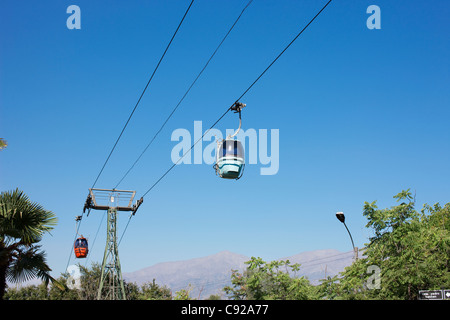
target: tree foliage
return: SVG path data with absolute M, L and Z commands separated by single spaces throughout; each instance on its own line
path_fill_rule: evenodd
M 233 270 L 231 278 L 232 285 L 224 287 L 224 290 L 231 299 L 238 300 L 242 300 L 246 299 L 253 300 L 300 300 L 313 299 L 317 298 L 316 291 L 306 278 L 302 277 L 295 277 L 300 268 L 300 264 L 291 264 L 289 260 L 283 261 L 276 261 L 266 262 L 259 258 L 252 257 L 250 261 L 245 263 L 249 265 L 244 272 L 240 274 L 237 270 Z
M 351 265 L 338 277 L 324 281 L 321 288 L 324 296 L 343 299 L 417 299 L 419 290 L 428 290 L 446 288 L 450 288 L 450 202 L 443 207 L 437 203 L 433 206 L 425 205 L 419 212 L 415 208 L 415 200 L 409 189 L 394 196 L 398 204 L 390 208 L 378 209 L 375 201 L 370 203 L 364 202 L 363 214 L 368 220 L 366 227 L 372 230 L 373 234 L 364 251 L 364 257 Z M 368 271 L 370 267 L 379 269 L 378 279 L 379 285 L 373 287 L 374 274 Z
M 17 189 L 9 192 L 2 192 L 0 196 L 0 300 L 2 299 L 6 288 L 6 280 L 14 283 L 21 282 L 37 277 L 43 280 L 47 283 L 54 280 L 50 275 L 51 270 L 46 261 L 45 254 L 37 244 L 45 233 L 51 231 L 56 224 L 57 220 L 53 212 L 44 209 L 40 204 L 32 202 L 29 199 L 22 191 Z
M 243 273 L 232 269 L 231 285 L 223 288 L 229 299 L 238 300 L 291 300 L 324 299 L 330 300 L 341 299 L 383 299 L 408 300 L 417 299 L 419 290 L 428 290 L 450 288 L 450 203 L 443 206 L 436 204 L 432 206 L 426 204 L 417 212 L 414 198 L 409 189 L 394 196 L 396 203 L 392 208 L 378 209 L 376 201 L 364 203 L 362 213 L 367 220 L 366 226 L 371 234 L 368 242 L 363 250 L 362 257 L 355 261 L 340 274 L 323 280 L 320 285 L 314 286 L 304 277 L 298 276 L 301 266 L 288 261 L 276 261 L 266 262 L 259 258 L 252 257 Z M 69 290 L 71 280 L 69 274 L 63 274 L 57 281 L 67 286 L 65 291 L 60 290 L 53 284 L 49 287 L 45 284 L 20 288 L 9 288 L 5 297 L 11 299 L 91 300 L 96 298 L 101 269 L 98 264 L 93 264 L 92 270 L 81 266 L 81 280 L 79 288 Z M 154 280 L 139 287 L 136 283 L 125 283 L 126 297 L 132 300 L 190 300 L 191 287 L 178 291 L 173 295 L 169 288 L 157 284 Z M 6 223 L 0 224 L 1 230 L 6 230 Z M 216 299 L 220 296 L 211 296 L 210 299 Z
M 141 300 L 170 300 L 172 299 L 172 295 L 171 291 L 168 287 L 164 286 L 160 286 L 156 284 L 155 279 L 150 283 L 144 283 L 140 288 L 140 293 L 138 298 Z
M 69 273 L 64 273 L 56 280 L 64 286 L 65 290 L 61 290 L 60 287 L 53 284 L 48 285 L 44 283 L 37 285 L 32 285 L 20 287 L 16 287 L 8 288 L 5 295 L 5 299 L 14 300 L 96 300 L 98 287 L 101 275 L 101 265 L 97 263 L 93 263 L 90 269 L 82 265 L 78 265 L 80 272 L 80 276 L 78 284 Z M 139 286 L 135 283 L 124 281 L 125 293 L 128 300 L 166 300 L 177 299 L 177 297 L 183 297 L 187 300 L 189 297 L 184 296 L 184 292 L 177 292 L 175 297 L 172 297 L 172 291 L 165 286 L 158 285 L 153 278 L 153 281 Z
M 380 299 L 410 300 L 417 299 L 419 290 L 428 290 L 450 288 L 450 202 L 443 207 L 437 203 L 433 206 L 425 205 L 419 212 L 415 208 L 415 200 L 409 188 L 394 196 L 397 204 L 391 208 L 379 209 L 375 202 L 364 202 L 362 215 L 367 218 L 366 228 L 373 232 L 363 252 L 363 257 L 354 262 L 337 276 L 322 280 L 321 285 L 314 287 L 310 285 L 307 279 L 294 276 L 301 266 L 297 264 L 292 265 L 287 261 L 275 261 L 267 263 L 258 258 L 251 258 L 247 268 L 242 274 L 234 270 L 232 274 L 232 286 L 223 288 L 231 299 L 254 299 L 258 300 L 271 299 L 296 300 L 309 299 Z
M 7 147 L 8 144 L 6 140 L 2 138 L 0 138 L 0 150 L 1 150 Z

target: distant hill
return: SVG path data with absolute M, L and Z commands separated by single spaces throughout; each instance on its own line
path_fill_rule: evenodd
M 193 289 L 191 296 L 193 298 L 205 298 L 212 294 L 220 294 L 221 288 L 231 283 L 231 269 L 245 270 L 245 266 L 244 262 L 251 258 L 227 251 L 223 251 L 216 254 L 204 257 L 181 261 L 159 263 L 155 265 L 133 272 L 127 273 L 123 273 L 124 280 L 128 282 L 134 282 L 140 285 L 146 282 L 150 282 L 154 279 L 158 285 L 164 285 L 172 289 L 173 293 L 182 289 L 187 289 L 190 284 Z
M 156 283 L 171 288 L 173 293 L 182 289 L 187 289 L 191 284 L 191 298 L 202 299 L 209 297 L 212 294 L 218 294 L 225 298 L 222 288 L 227 285 L 231 285 L 231 269 L 242 271 L 246 268 L 245 262 L 250 260 L 250 257 L 227 251 L 223 251 L 216 254 L 204 257 L 181 261 L 159 263 L 149 267 L 141 269 L 135 272 L 123 273 L 123 278 L 128 282 L 134 282 L 139 285 L 147 282 L 151 282 L 154 278 Z M 305 252 L 288 257 L 278 259 L 281 260 L 288 260 L 292 263 L 300 263 L 301 267 L 298 276 L 304 276 L 308 278 L 312 284 L 318 284 L 319 280 L 329 276 L 333 276 L 344 270 L 344 268 L 352 263 L 353 252 L 341 252 L 337 250 L 330 249 Z

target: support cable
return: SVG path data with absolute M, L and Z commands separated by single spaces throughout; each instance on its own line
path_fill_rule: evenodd
M 284 53 L 297 39 L 309 26 L 322 12 L 329 4 L 332 0 L 329 0 L 322 8 L 309 22 L 294 38 L 284 49 L 269 65 L 258 77 L 244 92 L 236 101 L 239 101 L 260 79 L 268 70 Z
M 188 151 L 183 154 L 183 156 L 178 159 L 159 179 L 146 191 L 142 197 L 145 197 L 161 180 L 178 164 L 194 147 L 218 122 L 231 110 L 231 107 L 226 110 L 226 111 L 209 129 L 205 131 L 205 132 L 191 147 Z
M 130 214 L 129 218 L 120 238 L 118 244 L 119 247 L 120 245 L 120 244 L 125 233 L 127 229 L 133 215 L 134 214 Z
M 200 72 L 184 94 L 170 114 L 148 144 L 136 160 L 120 180 L 114 188 L 117 188 L 134 167 L 153 142 L 158 135 L 178 108 L 202 74 L 205 70 L 215 55 L 235 26 L 243 14 L 245 10 L 249 7 L 253 0 L 250 0 L 243 9 L 239 15 L 221 41 Z
M 171 171 L 189 152 L 193 149 L 198 142 L 202 140 L 205 135 L 220 122 L 227 113 L 244 97 L 250 90 L 263 76 L 272 66 L 284 53 L 299 37 L 310 25 L 324 10 L 331 2 L 333 0 L 329 0 L 321 9 L 308 23 L 278 55 L 265 69 L 256 79 L 241 95 L 216 121 L 190 148 L 190 149 L 181 156 L 172 166 L 168 168 L 162 176 L 143 194 L 142 199 Z M 120 239 L 119 243 L 121 241 L 130 221 L 131 216 L 124 231 Z M 171 117 L 169 116 L 167 120 Z
M 167 46 L 166 47 L 164 52 L 157 64 L 152 74 L 142 92 L 132 111 L 120 133 L 113 146 L 101 169 L 96 178 L 91 188 L 94 188 L 97 182 L 100 177 L 117 145 L 123 134 L 130 121 L 140 102 L 154 76 L 166 54 L 174 39 L 179 30 L 189 11 L 194 1 L 195 0 L 191 0 L 191 1 L 182 18 L 178 25 Z M 73 249 L 72 247 L 70 253 L 67 263 L 66 271 L 68 269 Z M 74 242 L 77 237 L 78 231 L 80 227 L 82 219 L 81 219 L 78 224 Z M 83 217 L 84 211 L 82 215 Z
M 77 222 L 77 226 L 74 240 L 73 240 L 69 256 L 67 263 L 66 268 L 65 270 L 67 271 L 71 259 L 72 253 L 74 249 L 73 248 L 74 244 L 78 237 L 78 234 L 81 223 L 81 217 Z
M 177 162 L 172 165 L 150 188 L 146 191 L 142 197 L 145 197 L 165 176 L 181 161 L 208 132 L 237 104 L 248 92 L 262 77 L 272 66 L 284 53 L 299 37 L 310 25 L 323 11 L 331 2 L 333 0 L 329 0 L 322 8 L 308 23 L 293 39 L 268 66 L 256 79 L 241 95 L 238 99 L 236 99 L 232 106 L 229 107 L 225 112 L 196 142 L 192 145 L 190 149 L 179 158 Z
M 177 104 L 159 129 L 144 149 L 136 160 L 120 180 L 114 188 L 117 188 L 135 166 L 147 150 L 175 112 L 188 94 L 214 57 L 218 51 L 238 22 L 247 8 L 249 7 L 253 0 L 249 0 L 225 35 L 220 42 L 206 63 Z M 184 156 L 178 160 L 154 185 L 144 194 L 144 196 L 161 180 L 165 177 L 164 176 L 186 155 L 182 155 Z M 127 229 L 133 215 L 130 215 L 128 221 L 119 241 L 119 246 L 125 233 Z M 205 133 L 205 134 L 216 125 L 218 121 Z M 222 116 L 219 120 L 224 117 L 228 110 Z M 190 150 L 194 147 L 193 145 Z
M 165 50 L 153 72 L 145 87 L 133 109 L 124 126 L 117 139 L 106 160 L 103 165 L 92 186 L 93 189 L 103 171 L 118 143 L 127 126 L 139 104 L 143 96 L 154 76 L 161 63 L 169 48 L 172 42 L 181 26 L 191 7 L 194 1 L 192 0 L 184 15 L 174 33 Z
M 89 247 L 89 251 L 87 256 L 86 259 L 85 263 L 85 267 L 87 267 L 87 263 L 90 257 L 94 246 L 96 242 L 97 237 L 100 230 L 100 228 L 106 215 L 106 211 L 104 212 L 98 227 L 93 241 L 91 245 Z

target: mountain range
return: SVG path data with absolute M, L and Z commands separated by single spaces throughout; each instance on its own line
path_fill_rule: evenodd
M 222 299 L 226 299 L 222 288 L 227 285 L 231 285 L 231 278 L 232 270 L 238 270 L 242 273 L 246 266 L 245 262 L 252 258 L 243 255 L 227 251 L 222 251 L 218 253 L 204 257 L 187 260 L 159 263 L 133 272 L 123 273 L 124 280 L 128 282 L 133 282 L 139 285 L 146 283 L 151 283 L 154 279 L 157 284 L 161 286 L 166 286 L 171 289 L 173 294 L 182 289 L 191 289 L 191 298 L 200 299 L 204 299 L 213 294 L 219 295 Z M 292 263 L 297 263 L 301 264 L 300 270 L 296 276 L 305 276 L 314 285 L 319 284 L 319 280 L 327 277 L 336 275 L 344 270 L 344 268 L 352 263 L 353 257 L 353 252 L 342 252 L 332 249 L 327 249 L 304 252 L 291 256 L 278 259 L 276 260 L 288 260 Z

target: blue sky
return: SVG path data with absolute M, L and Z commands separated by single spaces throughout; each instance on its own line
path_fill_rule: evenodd
M 380 208 L 396 205 L 392 196 L 409 187 L 416 194 L 417 206 L 448 202 L 450 163 L 448 119 L 450 115 L 448 18 L 450 7 L 447 1 L 435 1 L 432 6 L 423 1 L 334 1 L 244 97 L 243 129 L 279 129 L 279 172 L 275 175 L 260 175 L 261 164 L 247 164 L 243 178 L 238 181 L 220 180 L 208 164 L 177 165 L 144 199 L 144 203 L 131 221 L 120 246 L 120 256 L 123 272 L 130 272 L 161 262 L 187 259 L 209 255 L 225 250 L 269 260 L 318 249 L 352 250 L 348 233 L 335 217 L 336 211 L 344 211 L 356 245 L 361 248 L 370 236 L 362 210 L 364 202 L 377 200 Z M 8 1 L 0 3 L 0 136 L 10 143 L 0 154 L 0 190 L 21 189 L 32 199 L 58 215 L 58 226 L 41 241 L 55 276 L 65 271 L 75 235 L 75 216 L 80 215 L 87 194 L 190 1 L 43 1 Z M 138 199 L 171 166 L 172 132 L 180 127 L 193 132 L 194 121 L 202 121 L 204 131 L 231 105 L 327 1 L 280 1 L 254 0 L 194 87 L 138 164 L 119 187 L 136 191 Z M 243 0 L 218 1 L 196 0 L 95 187 L 112 189 L 138 156 L 185 92 L 247 2 Z M 93 211 L 81 221 L 80 232 L 90 240 L 92 254 L 88 262 L 102 261 L 107 224 L 100 224 L 103 212 Z M 81 8 L 81 30 L 68 30 L 66 8 L 74 3 Z M 366 25 L 368 5 L 377 4 L 381 10 L 381 30 L 369 30 Z M 237 116 L 230 112 L 216 127 L 223 132 L 237 126 Z M 119 213 L 119 236 L 128 220 L 128 213 Z M 71 254 L 70 265 L 79 262 Z

